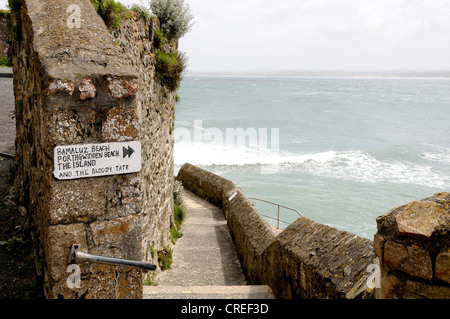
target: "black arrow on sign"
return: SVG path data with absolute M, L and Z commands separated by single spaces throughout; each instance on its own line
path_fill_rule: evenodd
M 125 158 L 128 154 L 128 157 L 129 159 L 134 152 L 134 150 L 129 146 L 128 145 L 128 149 L 125 147 L 123 147 L 123 158 Z

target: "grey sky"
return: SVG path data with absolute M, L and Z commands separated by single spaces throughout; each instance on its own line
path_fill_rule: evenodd
M 450 7 L 447 0 L 276 0 L 185 0 L 190 6 L 195 18 L 195 24 L 191 32 L 181 39 L 179 49 L 187 54 L 189 61 L 189 70 L 206 72 L 223 71 L 325 70 L 450 70 Z M 127 5 L 140 2 L 139 0 L 121 0 Z M 0 4 L 5 4 L 7 0 L 0 0 Z M 146 5 L 148 0 L 142 0 Z

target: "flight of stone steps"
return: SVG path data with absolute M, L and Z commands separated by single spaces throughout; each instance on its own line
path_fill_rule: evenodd
M 271 288 L 263 285 L 247 285 L 224 217 L 221 210 L 188 191 L 183 190 L 183 201 L 187 211 L 186 218 L 181 229 L 183 236 L 177 242 L 173 250 L 173 262 L 170 269 L 162 272 L 156 280 L 160 283 L 156 286 L 144 286 L 144 299 L 274 299 Z

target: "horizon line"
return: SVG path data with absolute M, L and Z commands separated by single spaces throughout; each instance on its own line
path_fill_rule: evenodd
M 391 78 L 400 77 L 406 77 L 411 78 L 415 77 L 422 78 L 450 78 L 450 69 L 444 69 L 440 70 L 432 69 L 403 69 L 397 70 L 393 69 L 381 70 L 340 70 L 324 69 L 322 70 L 238 70 L 224 70 L 210 71 L 188 70 L 185 71 L 185 75 L 202 76 L 269 76 L 314 77 L 387 77 Z

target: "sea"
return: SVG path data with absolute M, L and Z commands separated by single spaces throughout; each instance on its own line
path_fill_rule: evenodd
M 278 75 L 186 74 L 178 91 L 179 101 L 176 105 L 175 137 L 175 175 L 184 163 L 193 164 L 235 182 L 251 200 L 255 207 L 271 225 L 285 228 L 301 215 L 330 226 L 370 239 L 377 231 L 376 218 L 401 205 L 431 196 L 438 192 L 450 192 L 450 77 L 416 74 L 363 75 L 350 73 L 343 75 Z M 274 221 L 279 217 L 283 222 Z

